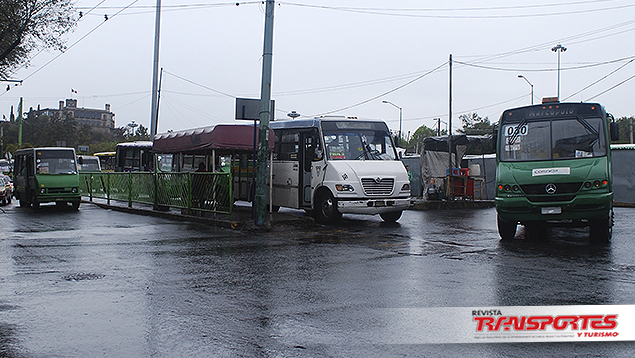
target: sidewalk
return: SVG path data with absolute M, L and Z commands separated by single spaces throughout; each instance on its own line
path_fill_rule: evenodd
M 253 219 L 251 203 L 245 202 L 235 202 L 231 217 L 227 214 L 219 214 L 208 212 L 194 212 L 187 214 L 186 209 L 176 208 L 169 208 L 166 210 L 154 210 L 152 204 L 134 203 L 129 207 L 127 202 L 111 200 L 109 205 L 107 199 L 97 198 L 93 198 L 91 202 L 87 197 L 82 197 L 82 205 L 93 204 L 103 208 L 134 214 L 160 217 L 172 220 L 198 222 L 213 226 L 229 228 L 239 230 L 247 229 L 251 230 L 268 229 L 270 228 L 256 226 Z M 315 223 L 313 218 L 309 216 L 302 210 L 297 210 L 285 208 L 281 208 L 278 213 L 268 213 L 271 224 L 276 224 L 292 222 L 312 225 Z

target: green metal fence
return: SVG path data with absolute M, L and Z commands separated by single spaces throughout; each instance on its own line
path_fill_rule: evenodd
M 172 207 L 192 210 L 226 214 L 232 215 L 232 184 L 231 173 L 158 173 L 136 172 L 117 173 L 113 172 L 81 172 L 80 177 L 80 192 L 84 196 L 104 199 L 127 202 L 129 207 L 134 203 L 150 204 L 158 208 Z

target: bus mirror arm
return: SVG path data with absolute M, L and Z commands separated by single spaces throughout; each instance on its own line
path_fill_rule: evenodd
M 619 139 L 619 124 L 616 122 L 611 122 L 610 125 L 610 131 L 611 141 L 618 141 Z

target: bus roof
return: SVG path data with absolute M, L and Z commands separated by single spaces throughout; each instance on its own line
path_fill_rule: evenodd
M 16 151 L 16 153 L 21 152 L 31 151 L 46 150 L 66 150 L 75 151 L 75 149 L 71 147 L 38 147 L 36 148 L 23 148 Z
M 329 116 L 325 117 L 318 117 L 310 119 L 298 119 L 275 121 L 270 123 L 271 128 L 275 129 L 290 128 L 302 128 L 319 127 L 320 122 L 333 122 L 368 123 L 380 123 L 385 124 L 385 122 L 381 120 L 362 119 L 358 119 L 355 117 L 333 116 Z
M 117 147 L 151 147 L 153 146 L 153 142 L 151 141 L 135 141 L 133 142 L 125 142 L 119 143 L 118 142 Z
M 555 102 L 528 106 L 524 106 L 505 110 L 501 116 L 500 123 L 509 122 L 518 122 L 522 120 L 536 120 L 567 116 L 575 116 L 577 115 L 585 117 L 592 116 L 601 116 L 604 111 L 603 107 L 597 103 L 591 103 L 571 102 L 563 103 Z
M 219 124 L 219 125 L 160 134 L 155 135 L 154 142 L 153 151 L 159 153 L 189 152 L 193 152 L 210 149 L 241 150 L 249 151 L 253 150 L 254 144 L 254 126 L 250 124 Z M 274 149 L 274 134 L 270 129 L 269 142 L 270 149 Z

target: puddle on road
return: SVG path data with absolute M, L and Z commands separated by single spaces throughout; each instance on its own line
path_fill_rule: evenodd
M 106 276 L 104 274 L 92 273 L 74 273 L 68 275 L 62 276 L 63 280 L 74 282 L 79 281 L 100 279 Z

